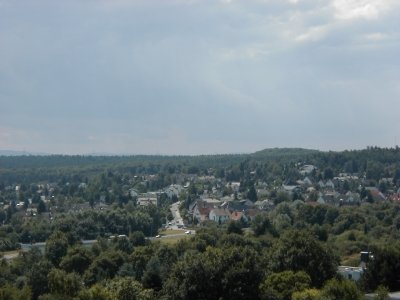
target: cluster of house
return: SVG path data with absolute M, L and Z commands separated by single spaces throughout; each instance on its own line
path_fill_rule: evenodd
M 169 198 L 178 197 L 180 194 L 186 187 L 178 184 L 173 184 L 160 191 L 152 192 L 140 193 L 135 189 L 133 188 L 129 190 L 130 196 L 136 199 L 136 204 L 139 206 L 144 206 L 153 205 L 158 206 L 160 201 L 160 197 L 163 193 L 164 194 Z
M 189 208 L 189 213 L 195 222 L 200 223 L 210 220 L 219 223 L 219 224 L 224 223 L 230 220 L 247 222 L 250 221 L 265 208 L 273 206 L 273 203 L 268 200 L 258 201 L 254 203 L 247 199 L 225 201 L 209 198 L 201 198 L 192 203 Z
M 135 199 L 137 206 L 160 205 L 160 199 L 165 195 L 170 199 L 177 198 L 192 185 L 198 185 L 204 184 L 206 190 L 197 192 L 199 198 L 190 205 L 189 212 L 194 220 L 201 222 L 209 219 L 220 223 L 229 220 L 249 220 L 257 213 L 267 210 L 271 210 L 274 206 L 273 202 L 269 200 L 272 191 L 277 192 L 281 191 L 286 193 L 294 200 L 297 196 L 307 202 L 338 206 L 358 204 L 366 200 L 361 198 L 361 187 L 368 192 L 369 199 L 376 202 L 385 200 L 400 201 L 400 189 L 394 191 L 389 189 L 385 194 L 375 187 L 368 187 L 368 182 L 354 174 L 341 173 L 336 177 L 326 180 L 316 179 L 318 168 L 312 165 L 299 164 L 297 169 L 302 178 L 294 182 L 289 181 L 277 188 L 265 182 L 255 181 L 255 188 L 259 201 L 253 202 L 246 199 L 246 195 L 241 193 L 241 182 L 227 181 L 221 178 L 217 178 L 211 175 L 201 176 L 194 174 L 181 174 L 178 181 L 181 184 L 172 184 L 160 190 L 143 193 L 139 193 L 135 188 L 123 187 L 131 197 Z M 36 192 L 49 209 L 52 195 L 55 189 L 60 188 L 54 183 L 38 184 Z M 95 203 L 95 207 L 91 207 L 88 202 L 68 207 L 69 211 L 82 211 L 90 209 L 107 209 L 106 195 L 100 195 L 100 199 Z M 17 210 L 24 211 L 27 216 L 36 216 L 37 209 L 28 198 L 29 203 L 21 202 L 16 203 Z M 157 175 L 146 175 L 132 178 L 132 185 L 140 181 L 144 184 L 157 179 Z M 19 193 L 20 185 L 7 186 L 4 191 Z M 392 178 L 383 178 L 380 180 L 393 189 L 395 187 L 391 184 Z M 0 203 L 0 210 L 6 210 L 10 202 Z M 87 183 L 80 183 L 78 189 L 86 189 Z M 352 188 L 344 188 L 346 185 Z M 112 190 L 108 191 L 112 194 Z
M 134 191 L 131 191 L 131 195 L 135 193 L 136 195 L 136 204 L 139 206 L 147 206 L 151 205 L 158 206 L 159 202 L 159 197 L 160 193 L 158 192 L 153 192 L 143 193 L 139 194 Z
M 360 178 L 356 175 L 352 174 L 342 173 L 332 179 L 315 181 L 314 182 L 312 174 L 317 168 L 311 165 L 300 166 L 299 173 L 303 175 L 303 179 L 297 180 L 295 184 L 282 185 L 282 191 L 284 191 L 291 195 L 295 193 L 299 195 L 305 195 L 304 199 L 307 201 L 314 201 L 320 204 L 328 204 L 337 206 L 344 205 L 353 205 L 358 204 L 366 200 L 361 198 L 361 190 L 364 185 L 370 201 L 371 200 L 375 202 L 388 200 L 395 201 L 400 201 L 400 188 L 396 191 L 390 190 L 384 195 L 378 188 L 366 186 L 368 183 L 364 178 Z M 392 182 L 392 178 L 382 178 L 380 181 L 390 186 Z M 355 189 L 344 188 L 349 186 L 358 187 Z M 314 195 L 314 199 L 311 199 L 310 195 Z

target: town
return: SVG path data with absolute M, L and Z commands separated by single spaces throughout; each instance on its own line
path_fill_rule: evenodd
M 300 149 L 268 149 L 248 155 L 226 155 L 190 157 L 83 157 L 64 156 L 44 157 L 37 156 L 0 157 L 0 248 L 8 274 L 0 275 L 4 283 L 25 273 L 21 287 L 29 288 L 29 294 L 37 297 L 46 293 L 65 293 L 65 290 L 53 290 L 51 283 L 60 276 L 85 282 L 71 296 L 87 295 L 100 282 L 117 282 L 131 278 L 138 285 L 136 293 L 148 293 L 152 297 L 172 297 L 178 286 L 191 296 L 189 289 L 174 278 L 182 272 L 177 262 L 184 259 L 186 252 L 194 251 L 201 262 L 207 256 L 223 259 L 228 253 L 236 263 L 243 263 L 251 258 L 261 269 L 251 267 L 251 276 L 258 276 L 253 285 L 244 282 L 243 299 L 256 299 L 262 295 L 284 293 L 273 282 L 275 276 L 293 276 L 304 283 L 304 289 L 290 289 L 290 293 L 322 293 L 332 285 L 354 284 L 354 293 L 389 291 L 397 291 L 397 269 L 381 273 L 385 262 L 383 255 L 392 255 L 394 259 L 400 258 L 400 251 L 386 249 L 387 241 L 400 237 L 400 218 L 397 213 L 400 208 L 400 150 L 371 147 L 365 150 L 349 152 L 322 152 Z M 50 264 L 44 272 L 54 279 L 42 281 L 43 288 L 33 285 L 35 274 L 22 268 L 14 275 L 13 266 L 21 263 L 33 265 L 32 257 L 41 262 Z M 349 282 L 331 281 L 339 274 Z M 165 250 L 171 256 L 165 261 L 160 260 Z M 70 265 L 78 257 L 87 263 Z M 104 260 L 111 260 L 114 267 L 104 265 Z M 236 256 L 235 251 L 245 251 L 242 258 Z M 194 277 L 190 284 L 201 285 Z M 192 262 L 187 260 L 185 267 L 191 266 Z M 283 296 L 276 299 L 290 299 Z

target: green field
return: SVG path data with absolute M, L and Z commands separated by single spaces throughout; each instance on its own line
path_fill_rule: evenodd
M 176 236 L 172 237 L 165 237 L 161 239 L 160 240 L 161 243 L 168 244 L 176 244 L 179 240 L 188 238 L 188 236 Z
M 160 230 L 160 235 L 165 236 L 170 235 L 181 234 L 185 233 L 186 230 L 178 229 L 166 229 L 161 231 Z

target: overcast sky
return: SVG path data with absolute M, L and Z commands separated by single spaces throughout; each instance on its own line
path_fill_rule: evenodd
M 24 150 L 33 152 L 81 154 L 94 152 L 124 154 L 196 154 L 249 152 L 274 147 L 299 147 L 326 150 L 360 149 L 370 145 L 392 147 L 400 141 L 400 0 L 394 0 L 145 0 L 80 1 L 0 0 L 0 149 Z

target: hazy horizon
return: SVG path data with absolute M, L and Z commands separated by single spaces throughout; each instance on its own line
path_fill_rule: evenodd
M 237 1 L 233 0 L 101 1 L 14 1 L 0 0 L 0 149 L 38 153 L 77 154 L 95 153 L 184 155 L 238 153 L 250 153 L 267 148 L 301 148 L 331 151 L 363 149 L 370 145 L 393 148 L 398 142 L 400 100 L 400 58 L 400 2 L 395 0 L 339 0 L 325 1 L 303 0 L 265 0 Z
M 268 150 L 285 150 L 289 149 L 294 150 L 299 149 L 304 150 L 324 152 L 333 152 L 356 151 L 360 151 L 365 150 L 369 147 L 379 147 L 374 145 L 370 145 L 363 148 L 357 149 L 328 150 L 314 149 L 309 148 L 293 147 L 273 147 L 261 149 L 249 152 L 240 152 L 210 153 L 200 153 L 196 154 L 182 153 L 181 154 L 167 153 L 107 153 L 103 152 L 73 153 L 49 153 L 37 152 L 22 150 L 23 151 L 16 150 L 4 149 L 0 149 L 0 156 L 51 156 L 55 155 L 78 156 L 192 156 L 215 155 L 245 155 L 252 154 L 263 151 Z M 389 149 L 394 149 L 399 146 L 395 146 L 393 147 L 386 147 Z

